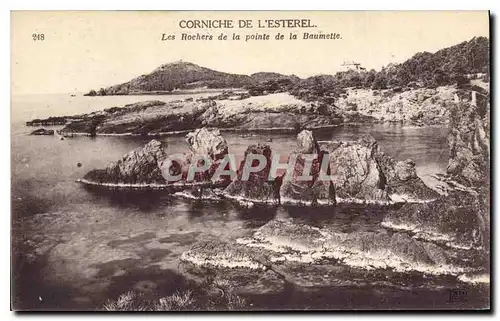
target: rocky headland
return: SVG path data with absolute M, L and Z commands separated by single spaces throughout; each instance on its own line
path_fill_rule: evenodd
M 54 135 L 54 130 L 42 128 L 40 128 L 30 133 L 30 135 Z
M 454 98 L 457 88 L 450 86 L 436 89 L 417 89 L 404 92 L 395 92 L 391 90 L 351 89 L 332 103 L 328 104 L 321 100 L 307 102 L 284 92 L 280 92 L 257 96 L 252 96 L 230 91 L 206 98 L 178 100 L 166 102 L 155 100 L 108 108 L 101 111 L 85 114 L 37 119 L 27 122 L 29 126 L 66 125 L 59 132 L 62 136 L 90 135 L 136 135 L 157 136 L 181 133 L 203 127 L 219 128 L 224 131 L 267 131 L 296 132 L 297 128 L 317 129 L 350 124 L 387 122 L 411 125 L 430 125 L 447 123 L 449 110 L 454 102 Z

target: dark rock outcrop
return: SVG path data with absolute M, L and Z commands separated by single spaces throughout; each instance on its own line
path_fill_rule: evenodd
M 255 203 L 279 203 L 279 180 L 269 180 L 269 175 L 271 167 L 271 156 L 272 152 L 269 145 L 261 144 L 249 146 L 245 152 L 244 160 L 241 162 L 237 172 L 237 179 L 231 182 L 224 191 L 224 196 L 228 198 L 252 202 Z M 263 155 L 267 160 L 266 165 L 262 170 L 255 172 L 250 172 L 247 180 L 242 180 L 245 165 L 248 161 L 250 167 L 257 167 L 259 162 L 255 160 L 251 163 L 246 159 L 250 154 Z
M 161 142 L 157 140 L 152 140 L 142 149 L 133 151 L 127 154 L 120 160 L 110 164 L 104 169 L 93 170 L 86 174 L 81 182 L 90 185 L 98 185 L 111 187 L 134 188 L 154 188 L 171 190 L 173 192 L 190 188 L 215 187 L 224 187 L 228 185 L 231 177 L 222 175 L 218 181 L 212 181 L 213 175 L 229 151 L 227 143 L 218 130 L 209 130 L 202 128 L 188 134 L 186 140 L 192 152 L 184 154 L 182 160 L 167 157 Z M 200 155 L 209 157 L 212 163 L 208 170 L 195 172 L 193 179 L 188 179 L 189 170 L 193 162 L 197 161 L 200 168 L 203 164 L 203 159 L 196 157 Z M 167 181 L 168 175 L 175 176 L 181 174 L 178 180 Z M 203 198 L 203 191 L 193 191 L 192 195 L 199 195 L 199 198 Z
M 124 185 L 165 185 L 166 182 L 162 175 L 160 166 L 167 156 L 160 141 L 152 140 L 140 150 L 135 150 L 123 156 L 121 160 L 111 163 L 104 170 L 92 170 L 84 176 L 83 181 L 84 182 Z
M 60 125 L 64 125 L 67 123 L 68 119 L 66 118 L 69 118 L 64 116 L 62 117 L 51 117 L 44 119 L 35 119 L 31 121 L 26 121 L 26 126 L 49 126 Z
M 40 128 L 30 133 L 30 135 L 54 135 L 54 130 L 47 129 L 43 128 Z
M 333 184 L 330 180 L 322 179 L 320 175 L 322 171 L 321 167 L 324 159 L 328 163 L 328 154 L 320 150 L 319 146 L 312 132 L 308 130 L 304 130 L 298 134 L 297 139 L 298 148 L 290 156 L 287 161 L 289 163 L 291 158 L 295 158 L 295 164 L 292 173 L 285 174 L 280 190 L 280 199 L 281 203 L 317 204 L 335 204 L 335 192 Z M 329 173 L 329 165 L 323 170 L 325 178 Z M 307 168 L 306 163 L 311 164 L 309 173 L 303 173 Z M 312 178 L 304 180 L 299 177 L 308 175 Z

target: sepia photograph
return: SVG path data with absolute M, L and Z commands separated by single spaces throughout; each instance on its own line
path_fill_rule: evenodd
M 11 220 L 11 310 L 18 311 L 430 311 L 491 311 L 490 145 L 490 13 L 486 11 L 11 11 L 11 102 L 10 106 Z

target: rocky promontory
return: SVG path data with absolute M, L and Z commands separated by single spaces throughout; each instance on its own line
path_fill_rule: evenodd
M 218 130 L 209 130 L 202 128 L 186 135 L 186 142 L 191 152 L 184 153 L 183 160 L 170 160 L 164 149 L 164 143 L 153 139 L 141 149 L 135 150 L 123 156 L 120 160 L 111 163 L 104 169 L 96 169 L 89 172 L 79 181 L 86 185 L 122 189 L 166 189 L 173 192 L 190 188 L 205 186 L 225 186 L 229 183 L 223 175 L 219 181 L 211 181 L 212 176 L 220 162 L 228 152 L 227 143 Z M 199 161 L 195 155 L 207 155 L 212 161 L 212 165 L 208 170 L 201 172 L 196 172 L 192 180 L 188 181 L 188 172 L 192 162 Z M 166 181 L 167 175 L 180 176 L 177 180 Z
M 110 164 L 104 169 L 96 169 L 89 172 L 84 176 L 81 182 L 92 185 L 127 186 L 138 186 L 157 185 L 162 186 L 167 184 L 162 175 L 160 166 L 167 156 L 160 141 L 152 140 L 140 150 L 135 150 L 125 155 L 119 160 Z
M 47 129 L 43 128 L 40 128 L 30 133 L 30 135 L 54 135 L 54 130 Z

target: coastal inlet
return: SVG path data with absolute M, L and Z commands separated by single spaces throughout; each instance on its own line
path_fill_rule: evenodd
M 209 275 L 238 289 L 254 308 L 284 307 L 323 308 L 350 308 L 344 293 L 359 298 L 349 303 L 370 308 L 374 297 L 384 298 L 385 306 L 413 307 L 440 302 L 443 308 L 449 307 L 447 287 L 468 288 L 468 304 L 475 305 L 485 299 L 479 258 L 473 265 L 454 259 L 462 250 L 476 256 L 477 234 L 464 223 L 465 233 L 457 233 L 425 234 L 418 220 L 407 226 L 419 227 L 421 232 L 394 230 L 391 226 L 397 219 L 405 222 L 396 210 L 402 205 L 391 207 L 340 202 L 334 207 L 248 205 L 215 195 L 213 202 L 208 197 L 200 203 L 196 192 L 171 195 L 161 192 L 116 192 L 99 189 L 87 189 L 74 182 L 95 169 L 103 169 L 135 150 L 140 151 L 154 138 L 147 135 L 105 136 L 97 126 L 97 137 L 73 135 L 63 142 L 52 136 L 28 136 L 33 127 L 24 127 L 22 114 L 13 126 L 13 212 L 19 237 L 14 244 L 24 255 L 16 257 L 19 285 L 15 293 L 17 305 L 28 308 L 54 308 L 62 306 L 78 309 L 92 309 L 131 290 L 151 298 L 166 296 Z M 445 171 L 447 164 L 447 128 L 428 128 L 381 124 L 332 127 L 314 132 L 320 146 L 329 141 L 355 142 L 365 134 L 371 134 L 377 142 L 378 148 L 397 160 L 413 159 L 418 176 L 429 185 L 437 184 L 431 175 Z M 268 144 L 271 150 L 287 156 L 299 147 L 296 135 L 285 133 L 222 132 L 230 153 L 243 155 L 250 145 Z M 67 101 L 83 111 L 103 109 L 101 100 L 88 102 L 85 97 L 46 96 L 46 104 L 60 106 Z M 190 145 L 182 135 L 157 137 L 166 154 L 190 151 Z M 13 101 L 19 109 L 29 111 L 39 104 L 39 97 L 20 97 Z M 112 105 L 124 105 L 131 101 L 148 101 L 148 96 L 114 96 Z M 184 100 L 181 96 L 155 96 L 161 101 Z M 65 109 L 51 111 L 49 115 L 64 115 Z M 336 300 L 311 300 L 318 295 Z M 418 300 L 415 300 L 415 282 L 419 283 Z M 228 269 L 224 262 L 234 262 L 237 266 Z M 361 143 L 346 148 L 366 148 Z M 198 94 L 198 100 L 214 93 Z M 290 292 L 289 284 L 293 284 L 293 296 Z M 369 191 L 358 187 L 353 191 Z M 376 283 L 385 286 L 373 288 Z

